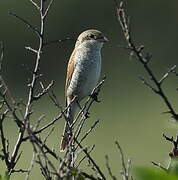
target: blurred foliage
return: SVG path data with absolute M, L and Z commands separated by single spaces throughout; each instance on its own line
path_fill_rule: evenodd
M 174 174 L 178 176 L 178 159 L 177 158 L 173 158 L 170 163 L 169 168 L 170 169 L 168 169 L 171 174 Z
M 8 178 L 7 177 L 3 177 L 0 173 L 0 180 L 8 180 Z
M 171 174 L 164 171 L 160 169 L 156 168 L 138 168 L 135 170 L 136 178 L 138 180 L 177 180 L 178 178 L 178 176 L 175 175 L 171 173 Z

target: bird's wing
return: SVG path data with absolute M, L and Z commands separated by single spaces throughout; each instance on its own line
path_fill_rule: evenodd
M 75 53 L 75 49 L 72 53 L 68 62 L 67 71 L 66 79 L 65 90 L 65 97 L 67 97 L 67 90 L 70 84 L 73 74 L 75 68 L 75 64 L 76 64 L 74 60 Z

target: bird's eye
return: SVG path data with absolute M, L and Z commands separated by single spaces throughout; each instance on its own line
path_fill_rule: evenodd
M 95 38 L 95 35 L 91 34 L 88 36 L 93 39 Z

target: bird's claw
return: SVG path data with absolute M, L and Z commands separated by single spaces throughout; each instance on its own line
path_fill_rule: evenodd
M 89 96 L 95 101 L 99 103 L 100 101 L 98 99 L 98 93 L 96 92 L 93 93 Z
M 90 113 L 89 112 L 85 112 L 84 114 L 83 112 L 83 117 L 86 119 L 90 117 L 89 115 Z

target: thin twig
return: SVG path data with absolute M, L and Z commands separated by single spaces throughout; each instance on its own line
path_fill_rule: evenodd
M 78 163 L 76 166 L 77 169 L 83 161 L 87 158 L 86 154 Z M 94 150 L 95 146 L 94 144 L 89 151 L 88 149 L 88 152 L 89 154 Z M 82 151 L 82 150 L 81 149 L 81 151 Z
M 93 177 L 93 176 L 88 174 L 85 172 L 81 172 L 82 175 L 86 178 L 92 180 L 98 180 L 98 178 Z
M 20 131 L 18 137 L 18 138 L 13 149 L 13 151 L 10 160 L 10 167 L 9 174 L 13 171 L 21 155 L 21 153 L 19 153 L 20 148 L 23 142 L 27 140 L 26 138 L 24 141 L 24 136 L 27 129 L 25 129 L 30 127 L 30 123 L 29 120 L 32 113 L 32 106 L 34 102 L 35 98 L 34 92 L 36 87 L 37 82 L 39 75 L 39 69 L 41 57 L 41 53 L 43 49 L 44 37 L 44 6 L 46 1 L 42 0 L 40 2 L 40 6 L 38 9 L 38 5 L 32 0 L 30 0 L 31 3 L 35 6 L 36 6 L 40 15 L 40 30 L 39 30 L 28 22 L 28 21 L 14 13 L 10 12 L 9 14 L 13 16 L 25 24 L 29 28 L 37 34 L 39 39 L 39 43 L 37 51 L 35 51 L 36 55 L 36 59 L 34 69 L 32 75 L 31 81 L 29 85 L 29 89 L 28 98 L 25 108 L 25 112 L 23 118 L 23 122 L 19 120 L 16 116 L 15 111 L 10 107 L 8 103 L 6 103 L 6 104 L 12 113 L 18 123 Z M 50 84 L 48 87 L 44 89 L 42 93 L 37 95 L 36 99 L 40 99 L 49 89 L 51 86 Z M 43 145 L 49 153 L 53 154 L 53 156 L 55 156 L 52 151 L 45 146 Z
M 98 172 L 99 174 L 102 178 L 102 180 L 106 180 L 106 177 L 105 176 L 98 165 L 96 163 L 89 153 L 88 153 L 86 149 L 84 148 L 83 147 L 76 139 L 74 139 L 77 144 L 83 151 L 86 156 L 91 162 Z
M 67 41 L 73 41 L 74 39 L 68 37 L 64 39 L 55 40 L 51 40 L 51 41 L 44 42 L 44 46 L 47 46 L 52 44 L 61 43 Z
M 38 100 L 39 99 L 43 96 L 48 93 L 49 89 L 54 85 L 54 81 L 52 80 L 46 88 L 44 86 L 42 82 L 40 82 L 40 84 L 42 88 L 42 92 L 38 93 L 37 95 L 33 96 L 34 100 Z
M 43 15 L 43 19 L 45 20 L 47 16 L 47 13 L 48 15 L 50 8 L 51 10 L 51 7 L 54 2 L 54 0 L 50 0 L 50 1 Z
M 124 180 L 129 180 L 131 178 L 132 180 L 132 176 L 130 175 L 130 171 L 131 161 L 129 158 L 127 163 L 126 164 L 123 151 L 118 141 L 115 141 L 115 143 L 119 151 L 121 156 L 122 168 L 121 174 Z
M 2 73 L 2 67 L 4 56 L 4 46 L 2 41 L 1 40 L 0 45 L 1 54 L 0 57 L 0 76 Z
M 111 170 L 111 168 L 109 164 L 109 159 L 107 155 L 105 156 L 106 160 L 106 166 L 108 170 L 109 174 L 112 179 L 113 180 L 117 180 L 115 176 L 113 174 Z
M 86 102 L 83 107 L 78 114 L 73 123 L 71 126 L 72 128 L 73 126 L 76 122 L 80 115 L 84 115 L 83 116 L 81 119 L 81 120 L 78 125 L 75 132 L 74 133 L 75 139 L 79 139 L 78 138 L 80 134 L 85 121 L 88 117 L 89 111 L 92 105 L 95 101 L 99 101 L 97 99 L 97 95 L 98 95 L 105 81 L 106 77 L 104 77 L 93 90 L 91 95 Z
M 26 20 L 23 18 L 12 12 L 9 12 L 9 15 L 16 17 L 18 19 L 26 25 L 28 25 L 26 26 L 34 31 L 32 32 L 35 32 L 40 38 L 41 35 L 37 28 L 32 25 Z
M 5 137 L 3 126 L 3 122 L 5 118 L 7 113 L 8 113 L 8 110 L 6 110 L 0 117 L 0 134 L 2 147 L 3 157 L 5 160 L 5 162 L 8 169 L 9 167 L 9 163 L 10 165 L 9 158 L 9 150 L 7 145 L 7 141 Z
M 88 135 L 89 135 L 99 122 L 99 120 L 95 121 L 93 125 L 91 127 L 84 135 L 79 142 L 81 144 L 83 141 L 84 140 L 86 139 Z M 77 147 L 76 148 L 77 150 Z
M 163 171 L 168 172 L 168 170 L 159 163 L 154 162 L 152 161 L 151 163 L 156 166 L 162 169 Z
M 38 50 L 36 50 L 28 46 L 26 46 L 25 49 L 30 51 L 36 54 L 38 53 Z M 41 53 L 42 53 L 42 52 L 41 51 Z
M 115 145 L 116 144 L 119 151 L 120 151 L 121 159 L 123 170 L 125 173 L 127 171 L 126 167 L 125 162 L 123 151 L 119 143 L 117 142 L 119 141 L 115 141 Z
M 164 80 L 168 77 L 171 72 L 175 72 L 174 71 L 176 67 L 176 65 L 175 65 L 171 67 L 162 77 L 159 81 L 160 84 L 162 84 Z
M 57 160 L 62 161 L 62 159 L 54 152 L 43 142 L 42 141 L 39 137 L 36 136 L 31 128 L 28 128 L 28 134 L 29 132 L 31 142 L 34 143 L 32 142 L 38 143 L 38 145 L 39 147 L 41 143 L 41 145 L 46 151 L 48 153 Z
M 37 3 L 36 4 L 33 0 L 29 0 L 34 6 L 38 11 L 40 8 Z
M 34 166 L 36 153 L 34 151 L 32 157 L 29 168 L 28 167 L 28 171 L 25 177 L 25 180 L 29 180 L 30 174 L 31 173 Z
M 11 173 L 28 173 L 28 170 L 20 169 L 16 169 L 18 170 L 13 169 Z
M 33 132 L 35 135 L 38 134 L 42 132 L 53 125 L 60 119 L 63 117 L 68 108 L 67 106 L 62 112 L 61 110 L 61 113 L 50 122 L 42 127 L 40 129 Z M 27 141 L 25 140 L 29 139 L 30 136 L 27 136 L 23 138 L 23 141 Z

